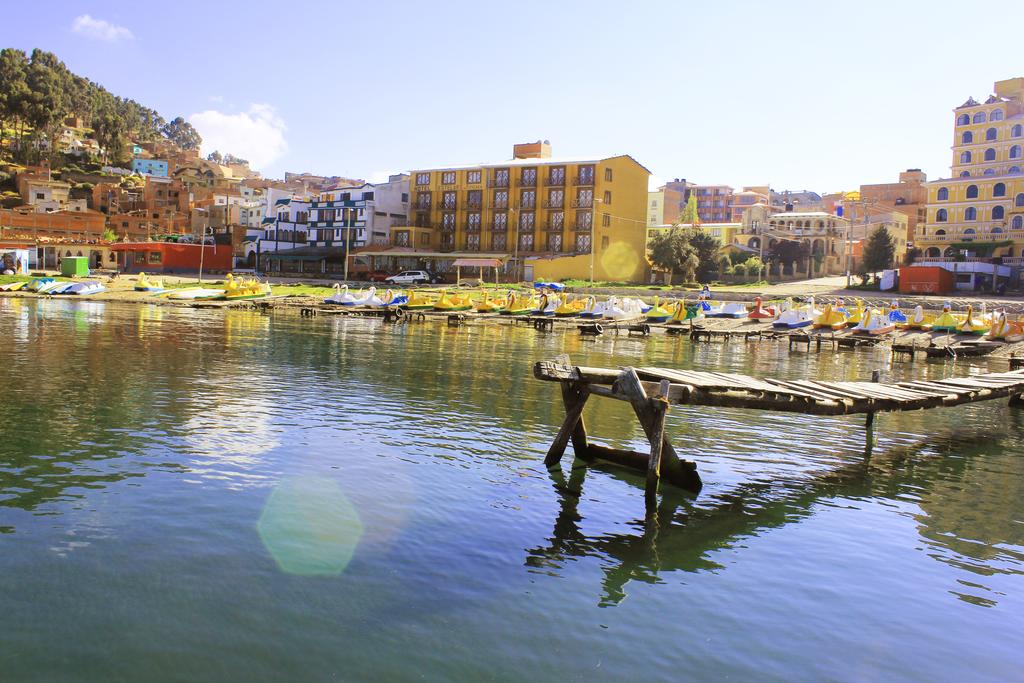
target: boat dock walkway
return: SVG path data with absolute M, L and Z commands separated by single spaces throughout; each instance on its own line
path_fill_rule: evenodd
M 866 414 L 868 429 L 873 425 L 874 413 L 938 408 L 1008 397 L 1012 405 L 1024 405 L 1024 370 L 974 375 L 939 380 L 878 383 L 876 372 L 871 382 L 788 380 L 749 377 L 745 375 L 651 367 L 613 369 L 573 366 L 566 355 L 553 360 L 537 362 L 534 367 L 535 378 L 560 383 L 566 417 L 544 461 L 550 467 L 558 464 L 570 440 L 577 455 L 584 459 L 604 459 L 647 473 L 647 507 L 653 507 L 660 479 L 696 492 L 702 487 L 695 463 L 680 460 L 664 432 L 665 416 L 671 405 L 695 405 L 776 411 L 820 415 Z M 590 395 L 630 402 L 650 443 L 649 455 L 594 445 L 589 442 L 581 413 Z

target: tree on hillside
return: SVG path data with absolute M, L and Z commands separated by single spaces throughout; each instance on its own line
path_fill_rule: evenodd
M 879 226 L 870 235 L 864 247 L 862 267 L 863 272 L 873 273 L 892 267 L 895 256 L 895 242 L 887 229 L 883 226 Z
M 224 160 L 219 150 L 215 150 L 207 156 L 207 160 L 215 163 L 219 164 Z
M 24 52 L 11 48 L 0 49 L 0 151 L 2 151 L 4 138 L 7 128 L 14 128 L 17 123 L 21 121 L 26 104 L 30 94 L 26 80 L 27 56 Z
M 685 282 L 693 282 L 696 276 L 696 272 L 700 263 L 696 249 L 691 244 L 686 233 L 678 228 L 660 231 L 650 240 L 650 260 L 656 267 L 669 271 L 671 280 L 678 272 Z
M 194 127 L 180 116 L 167 123 L 161 130 L 161 134 L 166 138 L 183 149 L 188 150 L 194 150 L 199 148 L 202 142 L 202 139 Z
M 699 212 L 697 206 L 696 197 L 692 192 L 676 224 L 676 226 L 685 225 L 696 226 L 700 224 Z

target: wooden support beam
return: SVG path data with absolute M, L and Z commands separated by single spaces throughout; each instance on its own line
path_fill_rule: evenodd
M 874 411 L 868 411 L 866 418 L 866 428 L 870 430 L 873 428 L 875 413 Z M 872 372 L 872 376 L 871 381 L 874 383 L 878 383 L 880 380 L 880 371 L 874 370 Z
M 587 446 L 586 434 L 583 422 L 582 413 L 589 395 L 585 388 L 567 381 L 562 383 L 562 397 L 566 412 L 566 416 L 545 458 L 545 465 L 550 468 L 558 464 L 563 456 L 566 447 L 571 438 L 576 456 L 585 457 Z

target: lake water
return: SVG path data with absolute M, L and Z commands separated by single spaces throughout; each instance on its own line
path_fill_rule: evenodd
M 573 467 L 570 447 L 561 474 L 549 474 L 541 462 L 562 418 L 557 386 L 532 379 L 531 363 L 566 352 L 579 364 L 664 366 L 816 378 L 935 377 L 981 371 L 984 364 L 890 363 L 884 351 L 789 353 L 784 345 L 696 344 L 670 337 L 589 339 L 502 326 L 384 325 L 379 321 L 8 298 L 0 308 L 0 681 L 186 681 L 439 680 L 472 681 L 838 680 L 1020 680 L 1024 657 L 1024 413 L 1001 402 L 877 417 L 875 447 L 866 458 L 863 416 L 827 418 L 703 408 L 673 408 L 667 426 L 678 452 L 696 461 L 706 486 L 699 497 L 665 489 L 657 527 L 645 528 L 642 477 L 611 469 Z M 643 436 L 625 405 L 595 398 L 584 415 L 597 440 L 641 449 Z

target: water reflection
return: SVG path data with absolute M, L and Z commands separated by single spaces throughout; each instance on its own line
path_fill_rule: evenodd
M 819 504 L 843 506 L 870 499 L 916 504 L 916 510 L 907 513 L 918 523 L 918 532 L 932 559 L 983 577 L 998 573 L 1019 574 L 1024 563 L 1024 531 L 1015 502 L 1021 500 L 1024 465 L 1009 446 L 997 461 L 976 462 L 1012 436 L 991 437 L 988 432 L 945 429 L 913 443 L 876 449 L 869 440 L 863 452 L 839 454 L 840 466 L 798 477 L 747 481 L 731 489 L 696 498 L 666 485 L 655 513 L 625 524 L 635 532 L 587 534 L 580 528 L 585 516 L 579 510 L 589 466 L 579 458 L 573 461 L 568 478 L 560 467 L 548 471 L 558 498 L 558 512 L 546 544 L 526 549 L 526 565 L 535 571 L 555 574 L 569 561 L 584 557 L 601 557 L 603 574 L 599 606 L 618 605 L 627 595 L 628 582 L 659 583 L 667 572 L 719 571 L 727 567 L 716 559 L 721 550 L 741 546 L 743 539 L 803 520 Z M 974 589 L 973 593 L 950 589 L 958 598 L 982 606 L 995 606 L 998 595 L 985 584 L 956 579 L 959 587 Z M 590 468 L 642 490 L 643 477 L 610 464 L 590 463 Z M 1003 486 L 1008 477 L 1014 485 Z

